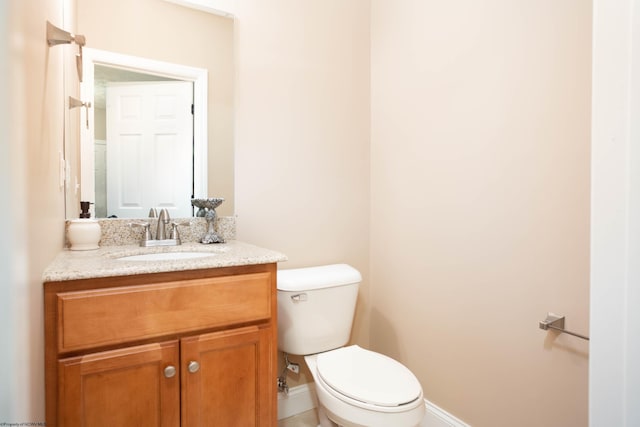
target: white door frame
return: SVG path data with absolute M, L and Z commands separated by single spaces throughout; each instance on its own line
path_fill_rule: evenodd
M 90 48 L 83 48 L 83 79 L 80 92 L 82 101 L 94 103 L 94 64 L 121 68 L 142 73 L 153 74 L 165 77 L 192 82 L 194 87 L 194 196 L 208 195 L 207 189 L 208 141 L 207 103 L 208 89 L 208 73 L 206 69 L 199 68 L 159 61 Z M 93 174 L 94 164 L 94 128 L 93 109 L 89 109 L 88 127 L 83 124 L 87 123 L 87 109 L 82 108 L 80 114 L 81 129 L 80 133 L 81 171 L 81 200 L 93 201 L 95 197 L 95 182 Z
M 589 403 L 589 422 L 591 427 L 617 426 L 628 427 L 640 425 L 640 406 L 637 401 L 640 389 L 640 73 L 640 0 L 593 0 L 593 13 L 592 165 L 591 256 Z

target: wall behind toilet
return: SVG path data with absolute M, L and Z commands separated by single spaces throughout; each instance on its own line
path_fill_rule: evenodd
M 236 3 L 236 148 L 236 206 L 238 239 L 279 250 L 289 256 L 289 261 L 281 264 L 282 269 L 345 262 L 359 269 L 365 278 L 360 291 L 353 340 L 366 346 L 368 338 L 368 326 L 369 133 L 369 0 L 344 1 L 340 0 L 294 2 L 285 0 L 250 0 Z M 308 377 L 289 375 L 289 386 L 308 381 Z

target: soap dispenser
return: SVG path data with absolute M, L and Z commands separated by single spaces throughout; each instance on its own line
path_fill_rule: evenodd
M 90 218 L 91 217 L 91 213 L 89 212 L 90 206 L 93 203 L 86 201 L 81 201 L 80 203 L 81 211 L 79 217 L 79 218 L 84 219 Z
M 99 242 L 101 238 L 101 230 L 99 222 L 95 219 L 91 219 L 91 215 L 89 211 L 91 203 L 86 201 L 81 201 L 80 203 L 81 211 L 78 219 L 69 220 L 67 235 L 71 250 L 94 250 L 99 248 Z

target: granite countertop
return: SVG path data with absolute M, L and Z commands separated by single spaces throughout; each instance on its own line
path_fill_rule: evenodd
M 138 245 L 112 246 L 105 246 L 96 250 L 86 251 L 72 251 L 67 249 L 60 252 L 43 273 L 43 282 L 84 279 L 165 272 L 272 263 L 286 261 L 287 257 L 281 253 L 230 239 L 227 243 L 206 245 L 194 242 L 184 243 L 178 246 L 145 248 Z M 128 261 L 117 259 L 127 256 L 164 252 L 210 252 L 214 256 L 186 259 L 154 261 Z

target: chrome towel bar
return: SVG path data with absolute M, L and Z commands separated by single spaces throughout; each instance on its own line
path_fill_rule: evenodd
M 589 340 L 589 337 L 584 335 L 569 331 L 564 329 L 565 320 L 565 316 L 559 316 L 552 313 L 548 313 L 546 319 L 539 322 L 539 328 L 545 330 L 551 329 L 556 330 L 560 332 L 575 336 L 585 340 Z

